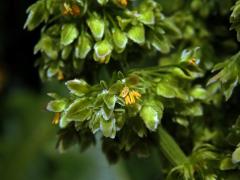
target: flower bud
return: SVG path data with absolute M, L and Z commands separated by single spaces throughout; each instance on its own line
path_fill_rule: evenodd
M 94 46 L 94 57 L 95 61 L 102 63 L 108 63 L 108 62 L 110 58 L 113 47 L 111 43 L 106 39 L 105 40 L 97 42 Z
M 155 19 L 154 14 L 152 10 L 147 10 L 147 11 L 141 14 L 140 13 L 139 20 L 139 21 L 147 25 L 153 25 L 155 23 Z
M 97 0 L 97 1 L 100 5 L 104 5 L 108 3 L 108 0 Z
M 90 29 L 92 34 L 96 40 L 98 40 L 102 39 L 102 38 L 104 34 L 104 27 L 105 29 L 104 21 L 96 14 L 92 15 L 87 21 L 87 25 L 88 25 Z
M 117 51 L 122 52 L 125 48 L 127 44 L 128 40 L 128 39 L 125 33 L 123 32 L 119 29 L 114 29 L 113 32 L 112 36 L 114 44 L 117 50 Z
M 135 25 L 137 26 L 133 26 L 128 32 L 128 37 L 133 41 L 138 44 L 143 44 L 145 41 L 145 30 L 143 25 Z
M 78 41 L 78 43 L 75 49 L 75 56 L 78 58 L 82 59 L 86 58 L 87 55 L 91 49 L 92 45 L 92 43 L 88 34 L 84 33 L 82 33 L 79 38 Z
M 74 23 L 70 24 L 65 24 L 62 26 L 61 39 L 60 41 L 61 45 L 67 46 L 68 45 L 72 43 L 78 36 L 78 29 L 76 25 L 77 24 L 73 24 Z

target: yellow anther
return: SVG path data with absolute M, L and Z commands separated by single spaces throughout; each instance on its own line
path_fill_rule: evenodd
M 77 16 L 80 15 L 80 10 L 79 6 L 74 4 L 73 6 L 72 4 L 72 14 L 73 16 Z
M 138 92 L 134 90 L 129 91 L 131 90 L 126 86 L 122 89 L 122 90 L 120 94 L 120 97 L 124 98 L 125 102 L 126 105 L 135 104 L 137 99 L 139 99 L 141 96 L 142 95 Z
M 138 99 L 141 97 L 141 94 L 134 90 L 133 89 L 132 93 L 134 96 L 135 97 Z
M 63 5 L 63 15 L 69 15 L 76 16 L 80 15 L 80 9 L 78 5 L 74 4 L 71 6 L 65 2 Z
M 133 104 L 137 101 L 135 101 L 135 97 L 131 91 L 129 94 L 129 95 L 131 103 L 132 104 Z
M 59 112 L 57 112 L 57 114 L 56 112 L 52 121 L 52 124 L 56 124 L 55 125 L 59 123 L 61 113 Z
M 127 96 L 126 95 L 125 100 L 126 105 L 131 104 L 130 98 L 131 97 Z
M 60 69 L 57 74 L 57 79 L 59 80 L 63 80 L 64 78 L 64 77 L 63 73 Z
M 188 64 L 195 65 L 196 65 L 196 60 L 197 59 L 193 58 L 188 61 L 190 63 Z
M 127 6 L 128 2 L 128 0 L 118 0 L 119 4 L 121 4 L 123 6 Z
M 126 85 L 121 92 L 120 95 L 120 97 L 124 97 L 123 98 L 127 96 L 129 92 L 129 89 Z

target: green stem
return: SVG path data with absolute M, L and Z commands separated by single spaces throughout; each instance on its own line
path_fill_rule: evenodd
M 177 166 L 182 165 L 188 161 L 188 159 L 187 157 L 179 146 L 170 134 L 160 126 L 158 131 L 159 133 L 159 145 L 161 150 L 164 155 L 170 162 L 173 166 Z

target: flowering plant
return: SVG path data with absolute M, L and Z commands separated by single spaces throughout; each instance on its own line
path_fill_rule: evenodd
M 67 95 L 61 95 L 54 93 L 47 94 L 53 99 L 46 105 L 48 110 L 55 113 L 53 123 L 60 126 L 59 139 L 57 145 L 61 151 L 73 144 L 79 144 L 82 149 L 86 149 L 89 145 L 94 144 L 98 135 L 102 137 L 102 149 L 110 162 L 116 162 L 120 156 L 125 158 L 132 154 L 136 154 L 140 157 L 147 157 L 154 148 L 159 149 L 167 160 L 163 171 L 169 179 L 179 177 L 183 179 L 223 179 L 231 177 L 237 179 L 240 159 L 239 113 L 236 100 L 240 96 L 232 91 L 240 83 L 240 55 L 237 51 L 239 47 L 234 34 L 228 30 L 228 23 L 223 21 L 230 16 L 231 28 L 237 31 L 237 36 L 239 40 L 240 1 L 226 0 L 220 2 L 216 0 L 210 1 L 193 0 L 184 2 L 179 0 L 174 0 L 174 5 L 162 0 L 141 0 L 137 1 L 121 0 L 38 0 L 26 10 L 29 14 L 25 26 L 30 31 L 41 25 L 41 37 L 34 49 L 34 53 L 39 53 L 39 59 L 35 62 L 39 69 L 39 74 L 43 81 L 50 81 L 54 79 L 65 82 L 68 91 Z

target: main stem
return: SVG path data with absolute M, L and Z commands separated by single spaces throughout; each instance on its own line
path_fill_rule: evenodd
M 181 165 L 187 162 L 188 160 L 187 156 L 186 156 L 182 150 L 170 134 L 165 130 L 164 130 L 162 126 L 160 126 L 158 130 L 159 134 L 159 145 L 162 152 L 165 156 L 170 162 L 173 166 L 176 166 Z

